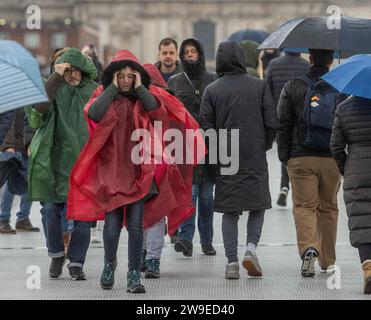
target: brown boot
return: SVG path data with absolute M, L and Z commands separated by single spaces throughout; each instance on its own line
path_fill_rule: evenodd
M 17 219 L 16 223 L 15 227 L 17 231 L 35 232 L 39 232 L 41 230 L 38 228 L 33 226 L 28 218 L 24 218 L 26 219 L 18 220 Z
M 364 272 L 364 294 L 371 294 L 371 260 L 367 260 L 362 263 L 362 268 Z
M 16 234 L 16 230 L 12 229 L 9 223 L 10 222 L 4 221 L 0 221 L 0 233 L 7 234 Z
M 70 233 L 68 232 L 64 232 L 63 235 L 64 246 L 65 250 L 65 254 L 67 255 L 68 248 L 70 240 Z

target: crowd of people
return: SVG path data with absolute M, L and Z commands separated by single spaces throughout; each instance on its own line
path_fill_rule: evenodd
M 195 38 L 184 39 L 179 47 L 173 38 L 164 38 L 159 45 L 158 61 L 154 64 L 143 64 L 128 50 L 119 50 L 106 68 L 99 62 L 93 45 L 81 49 L 59 48 L 52 54 L 50 74 L 44 83 L 50 101 L 1 114 L 0 132 L 2 159 L 8 154 L 17 155 L 28 172 L 28 192 L 22 196 L 14 230 L 10 224 L 13 195 L 5 183 L 0 204 L 0 234 L 13 234 L 17 231 L 41 231 L 29 219 L 32 202 L 37 201 L 41 204 L 42 225 L 50 259 L 49 275 L 51 279 L 61 278 L 65 260 L 72 280 L 85 280 L 84 265 L 91 238 L 91 232 L 96 230 L 96 221 L 104 221 L 103 235 L 104 255 L 100 284 L 103 289 L 113 289 L 120 235 L 123 226 L 128 230 L 128 256 L 127 293 L 145 293 L 145 288 L 141 280 L 141 272 L 148 278 L 159 278 L 161 257 L 165 234 L 169 233 L 176 252 L 192 258 L 196 218 L 202 251 L 207 256 L 218 254 L 213 246 L 213 212 L 222 212 L 222 233 L 226 259 L 225 279 L 239 279 L 238 222 L 242 213 L 249 213 L 246 228 L 246 250 L 241 262 L 250 277 L 263 277 L 263 271 L 258 259 L 257 250 L 263 227 L 265 211 L 272 208 L 266 152 L 271 149 L 275 138 L 278 148 L 278 157 L 282 164 L 281 184 L 277 205 L 285 207 L 291 188 L 299 257 L 302 262 L 300 272 L 303 277 L 314 277 L 316 259 L 324 273 L 335 271 L 338 210 L 337 195 L 344 175 L 344 198 L 349 218 L 350 243 L 358 249 L 364 273 L 364 293 L 371 294 L 371 214 L 369 208 L 371 172 L 371 102 L 367 99 L 343 96 L 328 88 L 320 77 L 327 73 L 333 61 L 334 52 L 329 50 L 310 50 L 309 62 L 296 53 L 284 53 L 263 66 L 263 78 L 258 73 L 259 57 L 256 43 L 249 41 L 240 43 L 229 41 L 219 43 L 216 54 L 216 72 L 207 71 L 203 44 Z M 175 128 L 184 133 L 188 130 L 225 130 L 230 141 L 232 130 L 239 130 L 238 172 L 231 175 L 223 174 L 223 163 L 209 164 L 207 150 L 213 148 L 212 141 L 206 138 L 202 158 L 206 156 L 206 162 L 162 164 L 146 163 L 135 165 L 130 157 L 135 144 L 131 138 L 135 129 L 146 129 L 153 135 L 153 121 L 160 121 L 165 128 Z M 325 103 L 336 115 L 322 113 L 321 118 L 333 123 L 333 130 L 319 130 L 307 114 L 310 107 L 322 110 Z M 219 142 L 218 148 L 228 149 L 230 145 Z

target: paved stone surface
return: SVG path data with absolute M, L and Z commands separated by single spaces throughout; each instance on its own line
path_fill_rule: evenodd
M 89 249 L 85 269 L 88 280 L 81 282 L 71 281 L 65 266 L 63 279 L 53 281 L 48 279 L 48 271 L 50 260 L 47 255 L 43 233 L 19 233 L 15 235 L 0 235 L 0 299 L 123 299 L 127 300 L 156 299 L 175 300 L 198 299 L 241 299 L 245 300 L 254 299 L 371 299 L 362 294 L 362 274 L 357 251 L 349 245 L 346 214 L 341 191 L 339 195 L 340 211 L 337 250 L 337 264 L 340 269 L 340 290 L 330 290 L 327 285 L 329 275 L 318 274 L 314 279 L 303 279 L 299 272 L 301 263 L 297 252 L 294 222 L 291 211 L 292 207 L 290 198 L 288 207 L 283 209 L 276 206 L 275 202 L 279 192 L 280 166 L 274 149 L 269 152 L 270 182 L 273 206 L 266 214 L 261 243 L 258 249 L 259 258 L 264 274 L 262 279 L 250 279 L 241 265 L 241 280 L 224 280 L 224 271 L 226 260 L 222 243 L 221 226 L 221 214 L 215 213 L 214 225 L 216 256 L 212 257 L 204 256 L 201 251 L 197 231 L 194 242 L 195 246 L 193 258 L 187 258 L 175 252 L 167 236 L 161 263 L 161 279 L 143 279 L 147 291 L 146 295 L 130 295 L 125 292 L 127 264 L 127 232 L 123 230 L 120 242 L 119 255 L 119 263 L 114 290 L 104 292 L 98 285 L 103 262 L 103 244 L 92 244 Z M 28 266 L 38 266 L 41 271 L 41 290 L 29 290 L 26 282 L 30 276 L 27 272 Z M 239 256 L 242 261 L 245 246 L 247 214 L 244 214 L 239 223 Z M 41 227 L 40 206 L 35 203 L 32 209 L 31 218 L 34 225 Z M 15 201 L 12 215 L 14 224 L 18 201 Z

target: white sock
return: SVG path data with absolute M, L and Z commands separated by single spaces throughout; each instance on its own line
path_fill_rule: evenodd
M 248 243 L 247 246 L 247 250 L 253 253 L 256 253 L 256 245 L 252 243 Z

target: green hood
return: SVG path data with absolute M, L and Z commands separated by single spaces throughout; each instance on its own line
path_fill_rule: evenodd
M 79 68 L 85 75 L 79 86 L 71 86 L 67 82 L 63 82 L 58 89 L 53 101 L 51 101 L 47 114 L 43 115 L 33 108 L 28 113 L 30 127 L 39 128 L 32 139 L 28 175 L 28 198 L 34 201 L 57 202 L 66 202 L 68 190 L 69 175 L 75 161 L 88 139 L 88 128 L 85 120 L 83 110 L 90 97 L 98 85 L 90 78 L 95 76 L 96 70 L 94 65 L 89 59 L 84 57 L 77 49 L 70 49 L 58 59 L 56 63 L 69 63 L 74 67 Z
M 259 63 L 259 54 L 257 50 L 259 44 L 256 42 L 248 40 L 246 40 L 241 42 L 241 46 L 245 56 L 246 66 L 252 68 L 256 69 L 258 67 Z
M 88 58 L 83 55 L 78 49 L 74 48 L 70 48 L 61 56 L 56 60 L 55 64 L 64 63 L 69 63 L 74 67 L 79 69 L 91 80 L 93 80 L 97 78 L 97 70 L 93 62 Z

